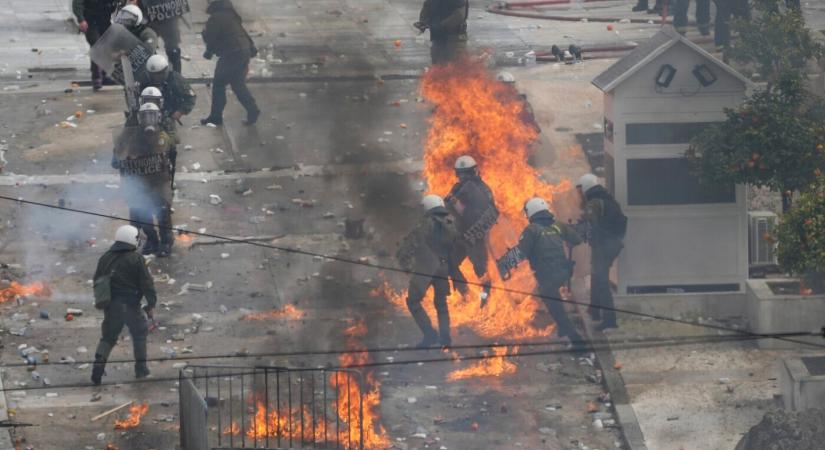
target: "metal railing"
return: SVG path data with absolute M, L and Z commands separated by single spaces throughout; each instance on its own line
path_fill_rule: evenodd
M 286 448 L 364 450 L 363 378 L 358 371 L 343 369 L 291 369 L 271 367 L 205 366 L 190 366 L 182 372 L 194 385 L 207 405 L 206 425 L 210 447 L 214 449 L 256 449 Z M 181 417 L 188 413 L 181 411 Z

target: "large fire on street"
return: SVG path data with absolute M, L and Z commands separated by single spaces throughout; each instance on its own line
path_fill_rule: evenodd
M 11 301 L 19 297 L 27 297 L 31 296 L 48 297 L 51 295 L 51 290 L 48 285 L 42 282 L 35 282 L 28 284 L 21 284 L 13 280 L 8 288 L 0 290 L 0 303 Z
M 423 176 L 431 193 L 445 195 L 456 181 L 453 165 L 458 156 L 471 155 L 478 163 L 482 177 L 492 190 L 501 217 L 490 233 L 490 260 L 487 268 L 494 285 L 504 285 L 495 267 L 494 259 L 516 244 L 520 230 L 528 223 L 523 211 L 524 201 L 533 196 L 542 197 L 551 204 L 558 194 L 572 189 L 572 183 L 566 180 L 556 185 L 542 180 L 536 169 L 528 164 L 531 146 L 539 138 L 537 129 L 524 118 L 524 103 L 513 86 L 496 80 L 483 65 L 476 61 L 431 68 L 421 80 L 421 96 L 435 107 L 429 120 L 430 126 L 425 143 Z M 448 299 L 453 327 L 467 327 L 480 337 L 488 339 L 522 339 L 549 336 L 556 325 L 540 326 L 533 324 L 537 314 L 543 307 L 535 297 L 494 290 L 486 307 L 480 309 L 478 301 L 481 289 L 468 260 L 460 267 L 472 284 L 468 296 L 453 291 Z M 468 371 L 450 375 L 450 380 L 476 376 L 487 376 L 515 372 L 514 365 L 504 372 L 499 368 L 502 363 L 512 364 L 497 354 Z M 506 284 L 508 288 L 522 292 L 534 292 L 535 279 L 525 262 L 516 270 Z M 373 291 L 373 295 L 384 297 L 399 309 L 406 311 L 406 292 L 395 290 L 386 280 L 383 285 Z M 430 291 L 422 304 L 432 318 L 436 315 Z M 509 354 L 515 354 L 518 349 L 512 349 Z

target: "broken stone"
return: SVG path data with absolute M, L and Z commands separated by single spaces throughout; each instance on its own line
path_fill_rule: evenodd
M 537 431 L 542 434 L 553 434 L 554 432 L 552 428 L 546 427 L 542 427 Z
M 417 403 L 417 398 L 413 397 L 409 397 L 408 396 L 407 401 L 409 404 L 413 404 Z
M 45 394 L 45 396 L 48 398 L 54 398 L 58 397 L 58 393 L 52 392 L 50 392 Z
M 218 205 L 222 203 L 222 200 L 220 196 L 215 194 L 211 194 L 209 195 L 210 199 L 210 203 L 214 205 Z
M 76 349 L 76 351 L 79 353 L 83 354 L 88 352 L 88 350 L 85 346 L 81 346 Z

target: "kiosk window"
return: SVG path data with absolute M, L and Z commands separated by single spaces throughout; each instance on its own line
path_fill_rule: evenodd
M 691 139 L 702 131 L 708 126 L 715 122 L 696 122 L 694 123 L 639 123 L 626 125 L 626 145 L 633 145 L 672 144 L 684 144 L 689 143 Z
M 683 158 L 668 158 L 664 159 L 636 159 L 627 161 L 628 197 L 628 205 L 674 205 L 720 203 L 732 203 L 736 201 L 735 190 L 733 183 L 727 186 L 713 186 L 700 184 L 698 179 L 689 171 L 689 162 Z

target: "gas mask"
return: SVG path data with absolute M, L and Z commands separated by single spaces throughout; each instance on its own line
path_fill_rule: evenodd
M 153 133 L 158 131 L 160 123 L 161 115 L 160 111 L 157 109 L 142 109 L 138 113 L 138 121 L 139 125 L 143 128 L 143 130 L 149 133 Z

